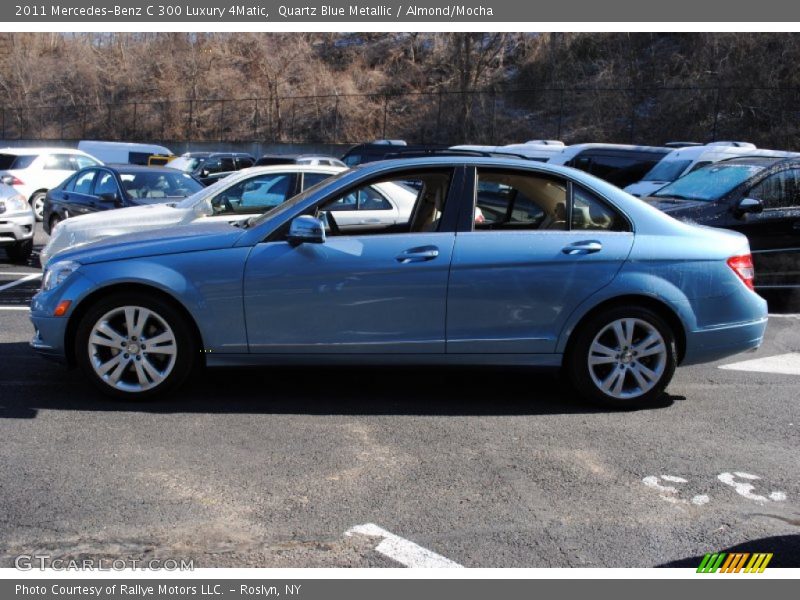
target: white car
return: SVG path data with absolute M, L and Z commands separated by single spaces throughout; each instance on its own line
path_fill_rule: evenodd
M 0 183 L 0 247 L 4 248 L 10 260 L 15 263 L 25 263 L 32 253 L 35 220 L 32 209 L 27 200 L 23 197 L 10 186 Z
M 12 187 L 28 201 L 33 208 L 37 220 L 41 221 L 43 217 L 44 201 L 48 190 L 58 185 L 75 172 L 86 167 L 101 165 L 103 163 L 90 155 L 77 149 L 52 147 L 21 147 L 0 149 L 0 181 Z
M 104 238 L 138 231 L 190 224 L 199 220 L 243 221 L 273 208 L 291 197 L 320 182 L 347 169 L 341 167 L 296 165 L 292 164 L 243 169 L 175 204 L 159 204 L 104 211 L 73 217 L 60 222 L 53 231 L 49 242 L 39 254 L 42 268 L 57 253 Z M 383 225 L 387 227 L 408 222 L 417 196 L 417 191 L 398 182 L 387 181 L 344 197 L 340 205 L 329 209 L 335 211 L 334 220 L 340 229 L 355 231 L 361 228 L 371 229 Z

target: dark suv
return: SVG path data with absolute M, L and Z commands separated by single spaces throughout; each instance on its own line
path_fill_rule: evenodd
M 730 229 L 741 232 L 748 237 L 755 265 L 755 287 L 760 291 L 771 289 L 800 289 L 800 158 L 782 158 L 753 156 L 724 160 L 696 170 L 667 185 L 645 200 L 675 218 L 699 224 Z
M 251 154 L 234 152 L 187 152 L 167 164 L 168 167 L 178 169 L 190 174 L 206 186 L 218 180 L 221 174 L 225 174 L 253 166 L 256 160 Z

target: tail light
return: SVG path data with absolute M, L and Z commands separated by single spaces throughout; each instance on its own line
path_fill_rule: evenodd
M 734 256 L 727 260 L 728 265 L 744 283 L 749 289 L 754 290 L 754 282 L 755 272 L 751 254 Z
M 6 184 L 11 186 L 24 185 L 24 182 L 15 176 L 9 175 L 2 178 L 2 182 Z

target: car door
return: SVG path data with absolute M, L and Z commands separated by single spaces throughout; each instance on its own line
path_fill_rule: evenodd
M 632 249 L 633 235 L 628 220 L 601 198 L 584 188 L 560 178 L 528 171 L 480 168 L 476 172 L 476 186 L 464 185 L 475 204 L 474 213 L 468 224 L 463 222 L 456 239 L 447 301 L 447 353 L 552 353 L 567 318 L 581 302 L 612 281 Z
M 93 195 L 94 180 L 98 173 L 97 169 L 90 168 L 77 173 L 71 191 L 65 190 L 62 195 L 64 208 L 67 212 L 68 216 L 75 216 L 96 211 L 96 199 Z
M 443 215 L 457 209 L 458 198 L 452 194 L 453 169 L 436 168 L 405 174 L 424 182 L 413 222 L 395 231 L 335 232 L 332 226 L 324 243 L 291 245 L 284 236 L 286 227 L 253 248 L 246 265 L 244 283 L 244 302 L 250 353 L 380 353 L 384 354 L 445 353 L 445 316 L 448 275 L 455 237 L 454 225 L 447 226 Z M 376 182 L 367 180 L 344 192 L 321 200 L 315 208 L 323 211 Z M 335 220 L 341 213 L 328 213 Z
M 748 237 L 753 257 L 756 275 L 754 284 L 760 289 L 772 287 L 800 287 L 800 168 L 788 168 L 769 175 L 744 192 L 743 196 L 760 200 L 763 204 L 763 211 L 756 214 L 752 213 L 742 214 L 737 212 L 734 202 L 726 227 L 743 233 Z

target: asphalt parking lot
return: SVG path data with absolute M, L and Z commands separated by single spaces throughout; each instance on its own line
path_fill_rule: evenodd
M 713 364 L 680 369 L 661 404 L 645 410 L 610 413 L 576 401 L 551 375 L 516 369 L 302 369 L 226 370 L 206 373 L 166 401 L 141 404 L 113 402 L 98 395 L 75 373 L 37 358 L 27 346 L 31 333 L 25 305 L 39 285 L 37 266 L 12 266 L 1 257 L 0 268 L 0 567 L 10 567 L 19 554 L 41 553 L 60 558 L 193 558 L 196 567 L 441 566 L 489 567 L 696 566 L 705 553 L 730 549 L 775 553 L 771 565 L 800 567 L 800 316 L 777 304 L 761 350 Z

